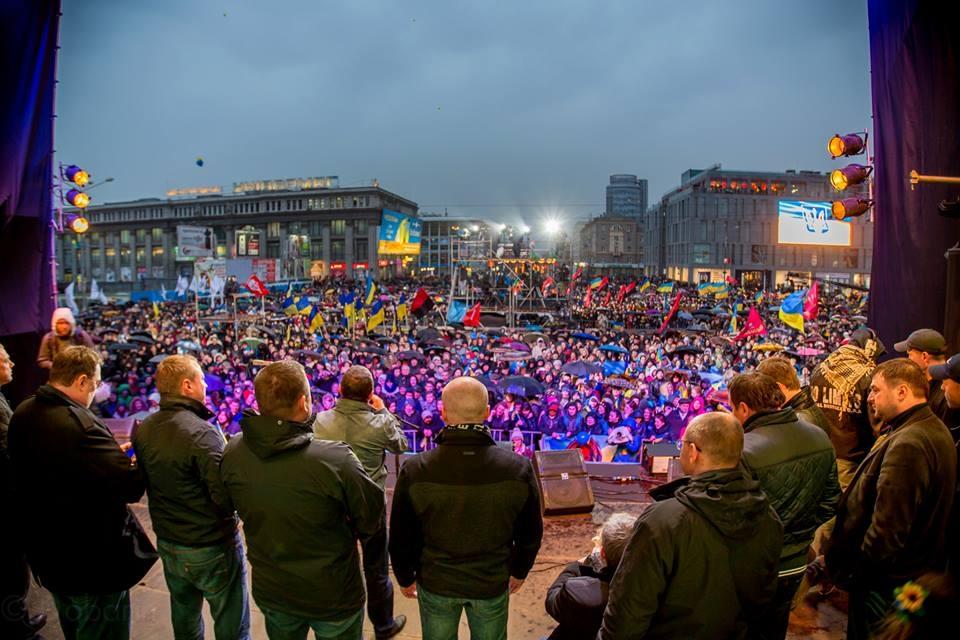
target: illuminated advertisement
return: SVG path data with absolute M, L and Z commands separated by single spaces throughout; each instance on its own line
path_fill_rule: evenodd
M 852 243 L 852 231 L 850 223 L 837 220 L 832 216 L 831 203 L 827 201 L 795 201 L 781 200 L 778 204 L 778 244 L 790 244 L 849 247 Z
M 422 223 L 419 219 L 387 209 L 383 209 L 378 241 L 378 254 L 383 255 L 419 255 L 421 239 Z

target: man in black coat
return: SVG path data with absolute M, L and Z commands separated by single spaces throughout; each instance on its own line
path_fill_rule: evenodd
M 832 443 L 824 430 L 799 419 L 793 408 L 785 407 L 784 397 L 774 379 L 762 373 L 740 374 L 729 383 L 729 390 L 733 414 L 741 423 L 745 432 L 742 458 L 745 467 L 760 484 L 783 525 L 784 538 L 781 554 L 776 597 L 751 630 L 752 634 L 765 640 L 782 640 L 786 635 L 791 605 L 807 566 L 808 551 L 818 527 L 833 517 L 840 495 L 835 454 Z
M 624 549 L 632 535 L 636 517 L 625 513 L 615 513 L 609 517 L 594 540 L 596 546 L 593 552 L 579 561 L 568 564 L 548 589 L 545 604 L 546 612 L 559 623 L 557 627 L 550 636 L 548 640 L 577 640 L 596 637 L 601 625 L 608 598 L 609 585 L 622 557 Z
M 107 427 L 88 410 L 100 382 L 100 356 L 89 347 L 73 346 L 60 351 L 53 360 L 48 383 L 17 407 L 10 424 L 9 445 L 18 510 L 16 521 L 21 528 L 28 560 L 37 580 L 52 593 L 66 639 L 128 639 L 130 631 L 129 589 L 138 582 L 157 559 L 154 548 L 127 504 L 139 501 L 145 490 L 141 472 L 125 452 L 131 447 L 119 445 Z
M 774 598 L 783 528 L 758 482 L 747 477 L 739 466 L 743 442 L 743 430 L 730 414 L 715 412 L 696 417 L 689 425 L 681 443 L 680 464 L 689 477 L 657 489 L 657 501 L 641 514 L 612 582 L 598 640 L 682 638 L 690 640 L 742 637 L 763 607 Z
M 364 592 L 357 541 L 379 533 L 384 498 L 381 488 L 369 477 L 347 444 L 314 439 L 311 394 L 304 368 L 297 362 L 286 360 L 269 364 L 257 374 L 253 384 L 261 415 L 246 415 L 241 422 L 242 435 L 234 437 L 227 445 L 221 465 L 221 478 L 243 522 L 253 578 L 252 587 L 254 599 L 264 614 L 268 636 L 273 639 L 305 639 L 310 628 L 321 638 L 361 639 L 362 635 Z
M 869 397 L 871 410 L 884 426 L 881 438 L 859 466 L 838 507 L 835 528 L 825 548 L 826 569 L 834 582 L 847 588 L 850 594 L 848 637 L 853 640 L 870 637 L 894 602 L 894 588 L 927 572 L 943 569 L 946 529 L 956 487 L 957 457 L 949 432 L 927 405 L 928 384 L 922 369 L 907 358 L 886 361 L 878 366 L 872 378 Z
M 914 331 L 904 340 L 895 344 L 895 348 L 897 352 L 903 353 L 923 370 L 930 384 L 929 390 L 928 403 L 931 409 L 953 433 L 960 428 L 960 409 L 952 408 L 948 405 L 942 386 L 942 381 L 931 376 L 929 371 L 932 367 L 945 364 L 947 353 L 947 346 L 946 341 L 942 334 L 932 329 L 919 329 Z
M 778 355 L 765 359 L 758 364 L 756 371 L 774 379 L 785 399 L 783 408 L 793 408 L 799 419 L 819 427 L 829 435 L 831 426 L 830 421 L 812 398 L 809 385 L 801 386 L 795 367 L 785 358 Z
M 0 528 L 0 602 L 4 603 L 3 613 L 0 617 L 0 637 L 16 639 L 33 638 L 46 622 L 46 614 L 29 615 L 25 603 L 29 587 L 29 568 L 23 552 L 22 541 L 18 539 L 15 527 L 9 524 Z M 9 523 L 15 522 L 16 512 L 13 502 L 13 493 L 10 484 L 10 468 L 7 441 L 9 424 L 13 411 L 2 392 L 0 392 L 0 509 Z M 14 364 L 4 347 L 0 344 L 0 388 L 12 381 Z
M 506 638 L 509 595 L 520 588 L 536 558 L 542 538 L 542 520 L 538 486 L 530 460 L 497 446 L 484 423 L 490 414 L 487 390 L 478 380 L 461 376 L 448 383 L 442 394 L 442 417 L 446 426 L 436 439 L 437 448 L 410 459 L 402 467 L 396 485 L 391 513 L 389 549 L 395 575 L 405 598 L 417 597 L 424 638 L 454 638 L 465 607 L 472 638 Z
M 174 638 L 188 640 L 203 636 L 204 625 L 201 613 L 204 599 L 209 603 L 217 640 L 248 639 L 250 626 L 244 551 L 233 507 L 220 478 L 220 464 L 225 444 L 224 436 L 218 427 L 207 422 L 214 414 L 205 406 L 206 384 L 202 368 L 192 355 L 172 355 L 163 360 L 157 368 L 155 382 L 161 397 L 159 411 L 147 417 L 135 432 L 132 439 L 138 462 L 146 481 L 151 519 L 169 591 Z

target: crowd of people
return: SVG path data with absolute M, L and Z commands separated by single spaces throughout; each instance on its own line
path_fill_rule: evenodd
M 546 611 L 560 622 L 552 638 L 785 638 L 791 608 L 807 589 L 835 585 L 850 593 L 849 638 L 929 636 L 942 619 L 957 552 L 957 437 L 960 426 L 960 353 L 952 358 L 942 334 L 921 328 L 893 346 L 903 357 L 882 361 L 887 350 L 846 295 L 822 300 L 804 332 L 774 327 L 775 304 L 766 304 L 766 328 L 737 329 L 740 308 L 774 302 L 778 295 L 760 293 L 751 305 L 690 293 L 670 298 L 642 292 L 592 307 L 581 298 L 558 309 L 546 324 L 519 329 L 443 326 L 427 316 L 418 327 L 400 313 L 364 335 L 362 321 L 340 326 L 341 293 L 322 286 L 300 292 L 311 313 L 282 313 L 295 302 L 290 292 L 281 295 L 272 314 L 202 314 L 198 302 L 110 305 L 82 315 L 82 329 L 69 309 L 58 309 L 37 358 L 50 380 L 13 410 L 2 401 L 4 499 L 19 526 L 5 529 L 5 620 L 12 637 L 38 637 L 44 621 L 23 606 L 27 565 L 53 598 L 67 638 L 127 638 L 130 633 L 130 590 L 160 558 L 170 595 L 174 638 L 202 637 L 201 603 L 209 602 L 217 638 L 251 637 L 245 557 L 252 568 L 252 597 L 264 614 L 269 638 L 360 638 L 365 609 L 379 639 L 399 634 L 407 620 L 394 612 L 390 566 L 403 596 L 417 599 L 424 638 L 453 639 L 465 610 L 473 638 L 504 638 L 510 595 L 520 589 L 539 552 L 543 529 L 539 488 L 531 459 L 535 449 L 578 448 L 588 460 L 637 460 L 645 442 L 676 441 L 684 477 L 650 492 L 656 502 L 637 517 L 615 513 L 599 532 L 594 551 L 566 568 L 546 594 Z M 385 461 L 387 453 L 415 453 L 401 467 L 388 514 Z M 146 534 L 128 506 L 146 493 L 156 541 Z M 115 419 L 135 419 L 131 442 L 120 446 L 107 426 Z M 13 363 L 0 348 L 0 387 L 11 380 Z M 512 451 L 495 445 L 497 440 L 513 440 Z M 64 536 L 62 520 L 76 524 Z

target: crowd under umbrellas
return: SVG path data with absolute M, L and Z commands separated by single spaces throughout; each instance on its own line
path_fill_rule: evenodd
M 289 317 L 279 311 L 278 300 L 269 302 L 263 315 L 252 304 L 248 314 L 204 314 L 198 305 L 167 301 L 153 308 L 146 303 L 97 306 L 80 316 L 86 330 L 94 334 L 105 357 L 104 386 L 94 410 L 109 418 L 143 418 L 156 408 L 160 399 L 152 381 L 156 366 L 167 354 L 188 352 L 198 357 L 206 373 L 209 408 L 228 437 L 238 432 L 242 413 L 256 409 L 252 380 L 260 368 L 271 361 L 293 357 L 306 367 L 316 410 L 332 407 L 336 399 L 340 374 L 351 364 L 368 365 L 390 410 L 403 419 L 415 451 L 431 445 L 431 436 L 442 428 L 440 393 L 447 381 L 464 374 L 476 377 L 489 389 L 492 407 L 491 425 L 500 440 L 521 439 L 525 445 L 577 446 L 592 437 L 602 441 L 616 430 L 620 442 L 628 432 L 631 440 L 606 453 L 616 459 L 635 459 L 640 441 L 677 439 L 691 418 L 726 402 L 725 381 L 775 352 L 790 357 L 803 382 L 820 357 L 840 344 L 862 321 L 850 312 L 856 305 L 845 296 L 824 300 L 819 318 L 804 334 L 776 324 L 776 304 L 764 309 L 769 329 L 765 336 L 735 341 L 730 332 L 730 317 L 746 312 L 690 292 L 672 322 L 661 331 L 665 298 L 654 295 L 634 296 L 620 303 L 586 309 L 575 301 L 559 306 L 547 324 L 513 328 L 445 326 L 425 318 L 419 325 L 403 323 L 395 329 L 361 336 L 338 326 L 336 300 L 325 300 L 328 320 L 323 331 L 310 331 L 303 316 Z M 322 290 L 307 289 L 302 293 L 324 303 Z

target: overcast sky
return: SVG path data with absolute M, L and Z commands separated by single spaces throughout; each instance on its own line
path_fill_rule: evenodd
M 422 210 L 523 220 L 532 225 L 556 211 L 566 218 L 601 212 L 609 173 L 634 173 L 649 180 L 651 202 L 678 184 L 682 171 L 721 162 L 725 168 L 767 170 L 832 168 L 824 143 L 831 134 L 870 126 L 869 67 L 865 0 L 808 0 L 803 2 L 689 0 L 685 2 L 554 0 L 512 2 L 325 0 L 166 0 L 162 2 L 64 0 L 56 132 L 58 160 L 83 165 L 99 180 L 112 175 L 116 181 L 93 192 L 94 203 L 160 196 L 170 187 L 224 185 L 243 180 L 338 175 L 342 186 L 378 179 L 385 188 L 418 202 Z

